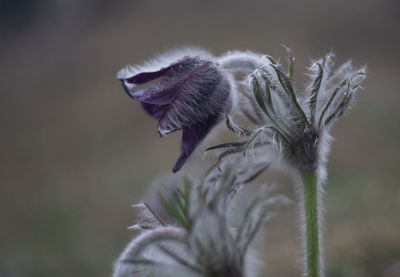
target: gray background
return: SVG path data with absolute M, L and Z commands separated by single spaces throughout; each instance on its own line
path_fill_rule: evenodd
M 399 166 L 400 162 L 399 95 L 399 35 L 400 7 L 397 1 L 343 1 L 156 1 L 81 1 L 80 0 L 1 1 L 0 8 L 0 245 L 0 276 L 109 276 L 113 261 L 134 233 L 125 228 L 134 223 L 135 214 L 130 205 L 140 200 L 152 179 L 161 173 L 169 171 L 179 153 L 179 133 L 160 140 L 155 130 L 156 122 L 144 113 L 139 104 L 126 97 L 114 75 L 126 63 L 139 63 L 164 50 L 185 45 L 199 45 L 218 55 L 230 49 L 251 50 L 284 57 L 283 44 L 289 46 L 296 55 L 298 84 L 305 79 L 303 72 L 310 58 L 318 58 L 333 49 L 340 63 L 351 57 L 356 65 L 368 64 L 368 77 L 353 109 L 331 130 L 335 139 L 328 168 L 330 173 L 327 188 L 327 227 L 325 244 L 327 276 L 400 276 L 400 205 Z M 264 276 L 299 276 L 300 270 L 296 213 L 293 206 L 285 209 L 267 227 L 267 233 L 259 245 L 262 259 L 268 261 Z M 280 183 L 280 190 L 294 199 L 291 181 L 278 173 L 269 176 Z

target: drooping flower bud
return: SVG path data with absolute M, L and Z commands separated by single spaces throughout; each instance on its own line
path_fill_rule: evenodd
M 178 130 L 182 130 L 182 152 L 173 169 L 174 173 L 180 169 L 199 143 L 205 138 L 210 131 L 223 118 L 224 113 L 229 113 L 232 107 L 232 103 L 230 78 L 219 67 L 212 56 L 205 52 L 196 52 L 192 50 L 179 52 L 171 59 L 162 57 L 163 63 L 159 64 L 158 70 L 150 70 L 145 67 L 136 68 L 128 67 L 120 71 L 118 75 L 124 89 L 129 96 L 141 102 L 144 109 L 152 116 L 158 120 L 158 132 L 162 137 Z M 165 63 L 166 59 L 170 63 Z

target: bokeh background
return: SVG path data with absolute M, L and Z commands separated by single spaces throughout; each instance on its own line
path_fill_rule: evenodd
M 114 76 L 123 65 L 139 63 L 165 50 L 186 45 L 197 45 L 219 54 L 231 49 L 252 50 L 284 57 L 283 44 L 289 46 L 296 55 L 298 83 L 305 79 L 303 72 L 310 58 L 318 58 L 333 49 L 340 63 L 351 57 L 356 65 L 368 64 L 368 77 L 353 109 L 333 129 L 334 140 L 329 166 L 329 181 L 327 186 L 325 247 L 327 276 L 400 277 L 400 139 L 399 112 L 400 4 L 397 0 L 275 1 L 209 1 L 147 0 L 117 1 L 95 0 L 1 0 L 0 8 L 0 276 L 110 276 L 113 261 L 135 233 L 125 228 L 135 221 L 135 212 L 130 206 L 142 198 L 153 178 L 170 170 L 179 152 L 179 133 L 160 140 L 155 130 L 156 122 L 144 113 L 139 105 L 126 96 Z M 284 209 L 267 227 L 267 233 L 259 247 L 262 259 L 268 261 L 263 276 L 300 276 L 300 270 L 296 213 L 293 206 Z M 294 199 L 291 181 L 275 172 L 271 178 L 280 183 L 279 189 Z

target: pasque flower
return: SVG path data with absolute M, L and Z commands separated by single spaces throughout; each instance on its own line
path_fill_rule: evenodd
M 366 75 L 364 68 L 354 70 L 350 61 L 339 67 L 336 71 L 332 70 L 333 62 L 333 54 L 329 54 L 324 58 L 313 63 L 310 68 L 310 82 L 305 91 L 303 98 L 297 96 L 292 85 L 292 74 L 286 74 L 277 62 L 270 61 L 254 72 L 251 82 L 258 104 L 269 120 L 270 125 L 263 127 L 269 129 L 269 139 L 280 146 L 280 150 L 288 163 L 297 170 L 302 180 L 302 193 L 300 197 L 303 201 L 301 221 L 305 224 L 302 230 L 304 238 L 303 242 L 305 266 L 304 273 L 309 277 L 324 277 L 323 267 L 321 226 L 322 222 L 322 183 L 325 176 L 325 162 L 328 151 L 328 132 L 333 123 L 344 113 L 351 103 L 355 93 L 359 88 Z M 289 68 L 294 66 L 292 57 Z M 294 71 L 289 69 L 289 73 Z
M 136 68 L 129 67 L 119 72 L 118 77 L 121 81 L 123 87 L 129 96 L 141 102 L 145 111 L 158 120 L 158 133 L 163 136 L 178 130 L 182 130 L 182 152 L 173 169 L 174 173 L 180 169 L 196 147 L 219 121 L 224 113 L 229 113 L 232 107 L 232 101 L 231 94 L 232 86 L 227 75 L 223 73 L 211 55 L 202 51 L 185 50 L 161 58 L 157 70 L 152 70 L 150 65 Z M 144 83 L 145 87 L 138 87 Z
M 257 103 L 266 116 L 268 124 L 262 127 L 265 131 L 270 141 L 279 146 L 289 163 L 302 171 L 311 172 L 315 171 L 324 159 L 323 155 L 327 152 L 326 138 L 327 132 L 332 125 L 345 111 L 349 106 L 355 93 L 359 88 L 365 77 L 365 68 L 354 70 L 350 62 L 345 63 L 335 71 L 332 71 L 333 61 L 333 54 L 328 54 L 325 58 L 314 62 L 309 69 L 311 80 L 309 84 L 305 89 L 305 96 L 300 96 L 296 93 L 292 84 L 292 77 L 283 70 L 279 64 L 273 60 L 266 59 L 265 64 L 256 70 L 251 77 L 251 83 Z
M 200 180 L 193 182 L 186 179 L 181 186 L 176 187 L 177 194 L 162 194 L 164 207 L 176 223 L 169 223 L 149 205 L 144 203 L 136 206 L 143 209 L 144 221 L 130 228 L 142 232 L 129 243 L 116 262 L 113 277 L 143 276 L 228 277 L 251 277 L 258 276 L 256 266 L 258 262 L 252 244 L 255 238 L 262 228 L 263 224 L 273 216 L 272 212 L 277 205 L 291 203 L 285 196 L 271 194 L 271 186 L 263 186 L 264 190 L 259 192 L 246 203 L 238 199 L 243 187 L 268 167 L 263 164 L 252 164 L 246 168 L 236 168 L 236 162 L 226 165 L 221 171 L 215 167 Z M 240 207 L 235 207 L 235 201 L 240 201 Z
M 242 211 L 233 211 L 234 197 L 241 187 L 255 178 L 273 162 L 284 164 L 295 179 L 298 194 L 304 261 L 303 277 L 324 277 L 322 250 L 322 200 L 326 158 L 329 148 L 329 128 L 347 110 L 366 75 L 365 68 L 354 69 L 349 61 L 333 71 L 333 53 L 313 62 L 307 71 L 311 81 L 302 89 L 296 89 L 293 84 L 294 58 L 288 48 L 289 63 L 287 72 L 276 59 L 249 52 L 232 51 L 220 57 L 214 57 L 205 51 L 186 49 L 170 54 L 161 56 L 157 61 L 137 67 L 128 67 L 119 72 L 118 76 L 127 94 L 141 103 L 146 112 L 158 120 L 158 131 L 161 137 L 178 130 L 182 130 L 182 152 L 173 169 L 174 173 L 179 170 L 198 145 L 225 116 L 228 129 L 248 139 L 240 142 L 224 143 L 207 149 L 226 149 L 219 155 L 219 161 L 199 180 L 191 184 L 187 181 L 168 198 L 160 197 L 163 206 L 170 217 L 164 218 L 147 204 L 138 205 L 148 212 L 146 220 L 131 227 L 142 232 L 127 247 L 115 264 L 114 276 L 121 277 L 134 275 L 145 276 L 249 276 L 249 247 L 263 222 L 267 218 L 268 198 L 259 195 Z M 242 128 L 235 123 L 232 117 L 239 110 L 252 122 L 254 128 Z M 240 216 L 239 225 L 235 224 L 232 214 Z M 248 82 L 234 79 L 244 75 L 248 77 Z M 252 159 L 242 158 L 249 152 L 254 153 Z M 238 153 L 244 153 L 229 160 L 226 156 Z M 236 93 L 240 87 L 242 94 Z
M 277 150 L 286 163 L 301 171 L 312 172 L 322 165 L 327 151 L 328 131 L 333 124 L 346 110 L 351 104 L 354 94 L 359 88 L 366 75 L 365 68 L 354 70 L 350 61 L 345 63 L 336 70 L 332 70 L 334 57 L 331 53 L 325 57 L 312 63 L 309 69 L 310 82 L 306 87 L 303 94 L 296 92 L 292 83 L 293 73 L 293 58 L 290 53 L 289 69 L 287 73 L 276 60 L 269 56 L 265 56 L 258 62 L 258 66 L 249 76 L 249 83 L 251 95 L 247 95 L 253 102 L 253 112 L 249 115 L 256 120 L 256 128 L 252 130 L 247 130 L 236 125 L 230 117 L 227 118 L 228 127 L 237 133 L 249 137 L 247 141 L 239 143 L 224 144 L 220 146 L 233 146 L 237 151 L 230 149 L 231 154 L 251 149 L 263 152 L 263 147 L 268 147 Z M 210 149 L 220 148 L 217 146 Z
M 259 55 L 249 52 L 229 52 L 219 58 L 214 57 L 206 51 L 188 48 L 179 51 L 168 53 L 151 62 L 139 67 L 126 67 L 118 73 L 118 78 L 127 94 L 134 99 L 139 100 L 146 112 L 158 120 L 158 132 L 161 137 L 178 130 L 182 130 L 182 152 L 172 171 L 177 172 L 183 165 L 199 143 L 203 140 L 214 126 L 222 119 L 224 114 L 231 111 L 233 104 L 234 83 L 232 73 L 242 72 L 249 73 L 255 69 Z
M 329 147 L 329 129 L 332 125 L 349 107 L 366 74 L 365 68 L 353 69 L 351 62 L 347 62 L 333 71 L 334 54 L 329 54 L 325 57 L 312 63 L 309 69 L 310 81 L 302 93 L 296 92 L 293 83 L 293 64 L 294 58 L 288 49 L 289 65 L 287 72 L 282 68 L 279 62 L 269 56 L 262 57 L 257 68 L 249 77 L 249 88 L 252 95 L 248 95 L 253 113 L 243 113 L 257 125 L 253 130 L 244 129 L 235 124 L 231 118 L 227 116 L 227 125 L 232 131 L 250 138 L 244 142 L 226 143 L 208 149 L 230 148 L 221 153 L 220 157 L 240 152 L 246 153 L 251 149 L 256 154 L 271 155 L 290 167 L 293 173 L 301 178 L 302 185 L 298 191 L 302 192 L 299 197 L 303 202 L 301 206 L 301 220 L 304 224 L 302 230 L 304 238 L 305 269 L 304 274 L 309 277 L 323 277 L 322 241 L 321 228 L 322 220 L 322 201 L 321 196 L 323 192 L 322 184 L 325 177 L 325 162 Z

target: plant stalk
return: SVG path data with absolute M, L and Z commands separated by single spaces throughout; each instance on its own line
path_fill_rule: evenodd
M 322 277 L 321 262 L 320 237 L 319 215 L 318 208 L 319 208 L 318 201 L 318 188 L 316 172 L 308 172 L 302 171 L 301 175 L 303 183 L 304 198 L 305 236 L 306 241 L 305 245 L 306 256 L 305 254 L 306 259 L 307 277 Z

